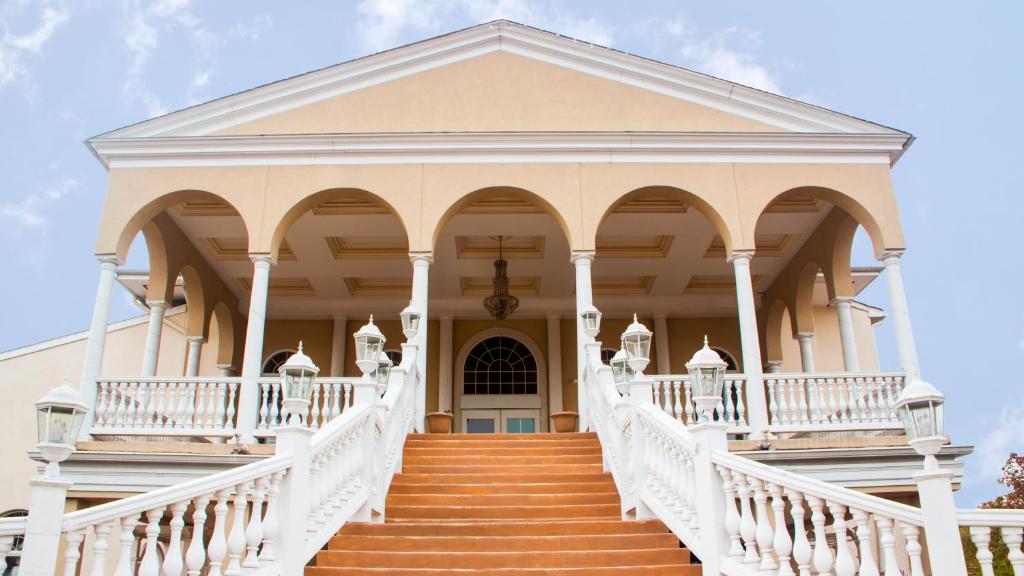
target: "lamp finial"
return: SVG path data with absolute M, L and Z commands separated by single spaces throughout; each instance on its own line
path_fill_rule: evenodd
M 705 348 L 709 347 L 709 342 L 708 337 L 705 333 L 703 343 Z
M 303 352 L 303 342 L 301 339 L 298 345 L 298 352 L 301 353 Z

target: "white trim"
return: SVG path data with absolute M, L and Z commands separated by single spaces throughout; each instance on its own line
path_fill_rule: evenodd
M 0 361 L 4 361 L 48 349 L 88 339 L 90 330 L 85 330 L 79 332 L 10 350 L 0 353 Z M 149 322 L 149 315 L 147 314 L 108 324 L 106 332 L 110 333 Z M 164 316 L 166 318 L 185 312 L 186 307 L 183 305 L 168 309 Z
M 106 139 L 179 135 L 206 135 L 241 124 L 351 92 L 496 51 L 504 51 L 692 102 L 795 132 L 899 133 L 909 143 L 909 134 L 843 114 L 692 71 L 503 20 L 483 24 L 255 88 L 100 135 L 88 142 Z
M 893 164 L 904 149 L 905 136 L 885 134 L 701 133 L 634 132 L 556 133 L 523 132 L 519 133 L 412 133 L 133 138 L 89 141 L 108 168 L 249 166 L 256 165 L 337 165 L 427 163 L 666 163 L 732 163 L 868 163 Z

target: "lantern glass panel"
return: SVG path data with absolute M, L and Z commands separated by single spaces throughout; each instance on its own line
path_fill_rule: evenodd
M 381 360 L 378 364 L 378 367 L 376 371 L 376 381 L 378 385 L 386 386 L 388 382 L 389 377 L 393 364 L 386 354 L 381 356 Z
M 639 358 L 649 358 L 651 340 L 649 334 L 637 333 L 628 335 L 623 338 L 623 342 L 627 355 L 630 359 Z
M 38 416 L 39 442 L 68 445 L 73 444 L 74 438 L 77 434 L 77 430 L 81 425 L 85 413 L 71 407 L 63 406 L 47 406 L 39 409 Z
M 625 371 L 627 366 L 626 361 L 622 360 L 618 361 L 614 361 L 610 364 L 613 371 L 613 375 L 615 383 L 620 383 L 625 382 Z
M 911 409 L 915 424 L 918 437 L 925 437 L 935 435 L 935 423 L 934 414 L 932 408 L 932 402 L 929 400 L 913 403 Z
M 898 408 L 898 413 L 908 437 L 908 440 L 913 440 L 918 437 L 915 420 L 911 416 L 911 410 L 909 405 L 903 405 Z

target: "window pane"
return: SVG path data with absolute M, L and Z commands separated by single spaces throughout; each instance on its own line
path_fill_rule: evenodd
M 476 345 L 468 356 L 464 368 L 464 394 L 492 394 L 496 395 L 537 394 L 537 364 L 528 347 L 514 339 L 506 337 L 494 337 L 485 340 Z
M 477 434 L 488 433 L 495 433 L 495 419 L 487 419 L 467 418 L 467 433 Z

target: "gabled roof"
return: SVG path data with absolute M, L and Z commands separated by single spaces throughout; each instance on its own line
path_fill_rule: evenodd
M 908 133 L 788 98 L 678 67 L 504 20 L 498 20 L 307 73 L 214 100 L 102 134 L 90 140 L 184 137 L 203 137 L 245 123 L 358 90 L 496 51 L 503 51 L 542 61 L 701 105 L 798 133 L 859 134 L 905 136 L 908 144 L 912 138 Z

